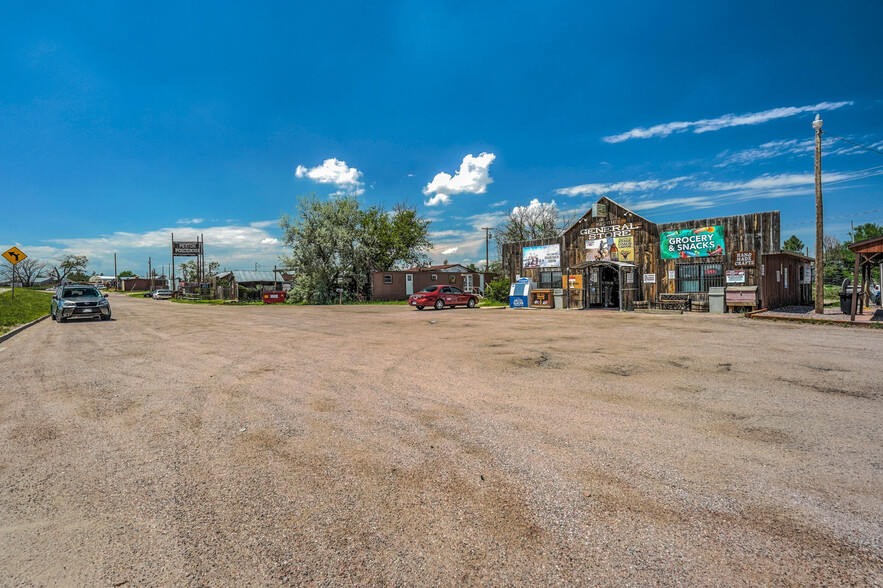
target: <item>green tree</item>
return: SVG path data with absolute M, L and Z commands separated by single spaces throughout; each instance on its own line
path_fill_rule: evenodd
M 805 249 L 805 244 L 795 235 L 791 235 L 783 244 L 783 250 L 786 251 L 799 253 L 803 253 Z
M 496 302 L 508 302 L 508 297 L 510 288 L 510 284 L 508 278 L 499 278 L 488 283 L 485 289 L 485 297 Z
M 883 236 L 883 225 L 879 225 L 874 223 L 864 223 L 864 224 L 856 226 L 850 231 L 850 243 L 858 242 L 877 237 Z M 855 257 L 854 253 L 848 249 L 845 243 L 842 247 L 842 257 L 846 272 L 851 276 L 854 269 Z M 878 280 L 880 279 L 879 270 L 875 268 L 872 272 L 872 277 Z
M 81 281 L 88 278 L 85 274 L 85 270 L 88 263 L 88 258 L 84 255 L 67 254 L 58 259 L 56 264 L 50 271 L 54 277 L 56 282 L 60 284 L 66 279 Z
M 280 221 L 285 244 L 292 248 L 292 254 L 281 258 L 282 266 L 299 268 L 291 294 L 297 300 L 319 304 L 337 302 L 336 287 L 344 288 L 348 299 L 368 297 L 370 291 L 371 271 L 388 271 L 398 266 L 419 264 L 425 257 L 425 251 L 432 246 L 427 238 L 429 222 L 419 217 L 415 209 L 398 204 L 389 215 L 381 206 L 362 210 L 355 196 L 321 200 L 313 195 L 299 198 L 295 215 L 283 215 Z
M 129 270 L 125 270 L 121 272 L 119 272 L 118 277 L 121 278 L 130 277 L 137 278 L 137 275 L 133 272 Z

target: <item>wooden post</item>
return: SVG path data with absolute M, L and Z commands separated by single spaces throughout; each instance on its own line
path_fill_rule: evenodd
M 856 253 L 855 258 L 852 289 L 851 308 L 851 321 L 855 320 L 857 302 L 859 274 L 859 260 L 860 254 Z
M 812 125 L 815 130 L 815 180 L 816 216 L 815 271 L 815 313 L 824 314 L 824 296 L 823 273 L 824 266 L 823 255 L 823 210 L 821 180 L 821 147 L 822 121 L 818 114 Z

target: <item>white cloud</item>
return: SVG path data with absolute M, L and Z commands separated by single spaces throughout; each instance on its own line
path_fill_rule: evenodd
M 553 207 L 557 205 L 554 200 L 550 203 L 543 203 L 536 199 L 532 199 L 528 206 L 517 206 L 513 208 L 512 213 L 513 215 L 517 215 L 522 213 L 531 212 L 538 212 L 547 207 Z
M 448 255 L 454 253 L 458 251 L 458 247 L 454 245 L 454 247 L 449 248 L 442 251 L 443 256 L 444 255 Z
M 458 171 L 452 176 L 445 172 L 438 173 L 429 184 L 423 188 L 423 195 L 436 194 L 424 203 L 428 206 L 434 206 L 440 204 L 447 204 L 450 200 L 449 195 L 464 193 L 481 194 L 486 192 L 488 184 L 492 183 L 493 179 L 489 176 L 489 167 L 495 158 L 495 154 L 483 152 L 477 158 L 471 154 L 465 156 Z
M 669 190 L 694 178 L 686 176 L 665 180 L 656 180 L 628 181 L 613 183 L 593 183 L 558 189 L 554 192 L 558 194 L 569 196 L 590 195 L 602 196 L 611 193 L 623 193 L 646 192 L 654 190 Z
M 255 262 L 272 266 L 283 252 L 283 246 L 277 237 L 258 225 L 273 224 L 279 221 L 260 221 L 247 225 L 227 225 L 185 230 L 179 226 L 141 232 L 120 232 L 96 237 L 51 239 L 38 244 L 27 244 L 26 252 L 30 255 L 49 262 L 63 255 L 69 254 L 86 255 L 89 260 L 88 270 L 106 274 L 113 272 L 114 253 L 118 254 L 118 270 L 130 269 L 138 273 L 146 273 L 147 259 L 151 257 L 155 268 L 171 263 L 170 255 L 171 233 L 175 234 L 175 241 L 196 240 L 198 234 L 204 235 L 206 260 L 218 262 L 229 269 L 249 269 Z M 187 260 L 177 258 L 176 263 Z
M 656 200 L 647 200 L 632 202 L 623 205 L 627 208 L 635 212 L 665 207 L 670 208 L 674 207 L 691 209 L 706 208 L 716 205 L 717 201 L 704 196 L 675 198 Z
M 176 222 L 177 224 L 182 225 L 196 224 L 200 224 L 204 222 L 204 218 L 194 218 L 192 219 L 178 219 Z
M 678 121 L 656 125 L 648 128 L 638 127 L 621 134 L 604 137 L 603 141 L 609 143 L 617 143 L 638 138 L 666 137 L 674 133 L 690 130 L 694 133 L 703 133 L 731 127 L 760 124 L 772 120 L 794 116 L 806 112 L 816 112 L 836 109 L 853 104 L 852 100 L 842 102 L 823 102 L 818 104 L 799 107 L 781 107 L 759 112 L 738 115 L 734 114 L 726 114 L 716 118 L 693 121 Z
M 435 206 L 441 204 L 447 205 L 450 200 L 450 196 L 446 194 L 436 194 L 427 201 L 424 202 L 425 205 L 430 206 Z
M 346 162 L 331 158 L 325 160 L 322 165 L 309 169 L 301 165 L 297 166 L 295 175 L 298 179 L 306 177 L 320 184 L 334 184 L 339 190 L 331 195 L 342 195 L 349 194 L 357 196 L 364 193 L 364 184 L 360 179 L 363 173 L 357 169 L 347 166 Z
M 463 235 L 463 231 L 459 230 L 444 230 L 442 231 L 433 231 L 429 233 L 430 240 L 436 239 L 440 239 L 452 237 L 460 237 Z
M 506 205 L 507 203 L 508 205 L 508 200 L 504 200 L 493 203 L 489 206 L 492 208 L 501 207 Z

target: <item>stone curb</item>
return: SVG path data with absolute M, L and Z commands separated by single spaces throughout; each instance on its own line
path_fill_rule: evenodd
M 17 327 L 4 335 L 0 335 L 0 343 L 1 343 L 22 331 L 44 320 L 49 317 L 49 313 L 37 319 Z

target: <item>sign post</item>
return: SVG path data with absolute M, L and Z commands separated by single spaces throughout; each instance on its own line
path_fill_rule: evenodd
M 15 280 L 15 265 L 24 260 L 28 256 L 21 251 L 21 250 L 14 246 L 2 254 L 11 264 L 12 268 L 11 277 L 12 289 L 11 298 L 14 302 Z

